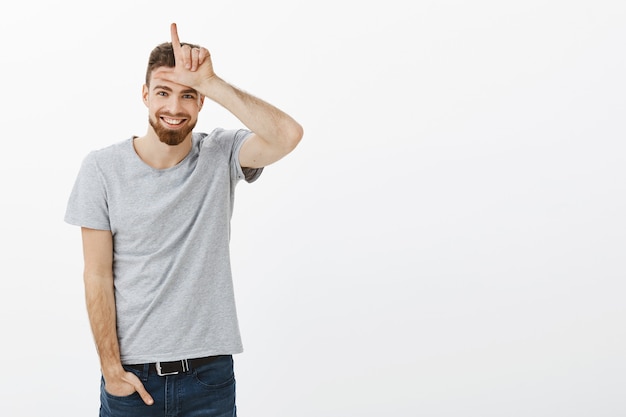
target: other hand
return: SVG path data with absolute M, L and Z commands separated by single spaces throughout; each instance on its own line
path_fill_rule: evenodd
M 108 393 L 115 396 L 123 397 L 128 396 L 136 392 L 140 395 L 145 404 L 151 405 L 155 402 L 143 385 L 140 379 L 134 374 L 130 372 L 124 372 L 119 378 L 111 377 L 109 378 L 105 377 L 105 388 Z

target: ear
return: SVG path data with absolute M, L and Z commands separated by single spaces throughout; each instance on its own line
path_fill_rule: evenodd
M 199 96 L 199 109 L 198 111 L 202 110 L 203 104 L 204 104 L 205 96 L 201 94 Z
M 145 83 L 142 88 L 142 95 L 144 104 L 148 107 L 148 100 L 149 92 L 149 88 Z

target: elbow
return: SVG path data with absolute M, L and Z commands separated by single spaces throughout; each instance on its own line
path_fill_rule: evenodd
M 294 122 L 287 133 L 286 138 L 285 145 L 287 152 L 293 151 L 303 138 L 304 132 L 303 128 L 298 122 Z

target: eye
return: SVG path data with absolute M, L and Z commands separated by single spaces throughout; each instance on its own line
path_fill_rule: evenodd
M 186 94 L 182 96 L 184 97 L 182 98 L 189 99 L 195 99 L 195 96 L 191 94 Z
M 167 96 L 167 93 L 164 91 L 158 91 L 156 94 L 159 96 L 163 96 L 163 97 Z

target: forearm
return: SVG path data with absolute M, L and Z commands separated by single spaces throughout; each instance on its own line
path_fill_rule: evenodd
M 121 364 L 119 344 L 117 335 L 116 324 L 116 314 L 113 281 L 112 275 L 108 274 L 102 275 L 85 273 L 84 279 L 85 285 L 85 294 L 88 314 L 90 323 L 101 365 L 102 371 L 104 375 L 114 375 L 123 372 Z
M 210 99 L 218 103 L 234 115 L 249 129 L 268 143 L 281 149 L 286 153 L 291 151 L 297 144 L 302 136 L 302 127 L 290 116 L 274 106 L 228 83 L 217 76 L 213 76 L 202 84 L 200 92 Z
M 116 328 L 116 315 L 114 291 L 112 274 L 91 274 L 86 272 L 84 276 L 87 308 L 91 326 L 100 360 L 107 393 L 118 396 L 127 396 L 136 391 L 147 405 L 152 405 L 154 401 L 141 382 L 133 373 L 125 371 L 121 363 L 119 345 Z

